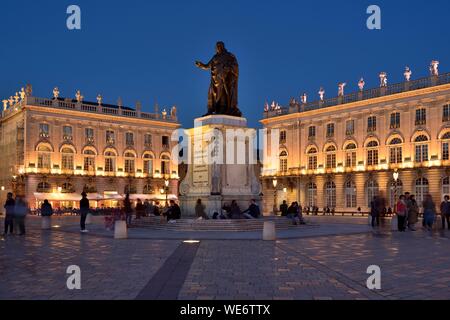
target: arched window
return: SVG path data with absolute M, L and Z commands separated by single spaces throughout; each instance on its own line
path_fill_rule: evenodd
M 367 165 L 369 166 L 373 166 L 378 165 L 378 142 L 374 141 L 371 141 L 366 145 L 367 149 Z
M 327 181 L 325 185 L 325 198 L 326 206 L 330 208 L 335 208 L 336 206 L 336 186 L 334 182 L 332 181 Z
M 357 163 L 356 162 L 356 151 L 357 147 L 356 144 L 352 143 L 350 143 L 345 147 L 345 151 L 346 157 L 345 166 L 348 168 L 352 168 L 356 167 Z
M 52 192 L 50 183 L 44 182 L 39 182 L 37 186 L 37 192 L 42 193 L 50 193 Z
M 286 151 L 282 151 L 279 156 L 279 171 L 282 172 L 287 172 L 288 168 L 287 165 L 287 161 L 288 155 Z
M 153 157 L 151 154 L 147 153 L 143 155 L 143 170 L 144 174 L 151 176 L 153 175 Z
M 402 153 L 402 140 L 399 138 L 395 138 L 390 141 L 389 147 L 390 155 L 389 159 L 391 164 L 399 164 L 403 162 Z
M 442 199 L 447 195 L 449 195 L 450 197 L 450 177 L 445 177 L 442 181 Z
M 108 151 L 106 152 L 105 153 L 105 172 L 111 172 L 109 173 L 115 172 L 116 158 L 116 153 L 112 151 Z
M 65 147 L 61 149 L 61 166 L 62 170 L 73 170 L 74 168 L 74 152 L 71 148 Z
M 85 184 L 83 188 L 83 192 L 90 193 L 96 193 L 97 191 L 97 189 L 95 185 L 93 184 Z
M 317 168 L 317 149 L 313 147 L 314 148 L 310 148 L 308 152 L 308 170 L 316 170 Z
M 428 144 L 429 138 L 425 135 L 419 135 L 415 140 L 415 162 L 419 163 L 421 162 L 425 162 L 429 160 L 428 151 Z
M 450 160 L 450 150 L 449 146 L 450 142 L 450 132 L 446 132 L 441 138 L 442 142 L 442 160 L 446 161 L 449 160 Z
M 307 185 L 307 197 L 308 205 L 309 207 L 313 207 L 317 205 L 317 186 L 315 183 L 311 182 Z
M 124 156 L 125 162 L 125 172 L 130 174 L 134 174 L 135 172 L 135 154 L 131 152 L 125 152 Z
M 416 194 L 416 199 L 419 206 L 422 206 L 422 204 L 425 198 L 425 195 L 429 193 L 429 181 L 425 178 L 422 177 L 422 178 L 417 179 L 415 184 Z
M 83 152 L 84 158 L 84 167 L 83 165 L 84 171 L 92 172 L 95 172 L 95 158 L 96 154 L 93 150 L 87 149 Z
M 71 193 L 75 192 L 75 190 L 72 184 L 67 182 L 62 184 L 61 192 L 64 193 Z
M 50 169 L 51 167 L 51 150 L 48 146 L 44 145 L 40 145 L 37 150 L 38 152 L 38 168 L 43 169 Z
M 396 180 L 391 180 L 389 183 L 389 205 L 391 208 L 395 208 L 395 206 L 399 198 L 399 196 L 403 194 L 403 182 L 400 180 L 394 181 Z
M 143 190 L 143 194 L 153 194 L 154 192 L 154 187 L 153 189 L 152 185 L 148 184 L 145 184 Z
M 357 207 L 356 196 L 356 185 L 353 180 L 348 180 L 345 185 L 345 198 L 346 208 L 355 208 Z
M 371 179 L 367 181 L 366 186 L 366 191 L 367 197 L 366 199 L 367 203 L 368 208 L 375 196 L 378 196 L 379 192 L 379 186 L 377 182 L 375 180 Z
M 170 157 L 167 155 L 162 155 L 161 158 L 161 174 L 166 175 L 170 174 Z
M 326 150 L 326 167 L 327 169 L 331 169 L 336 168 L 336 147 L 334 146 L 328 146 Z
M 286 130 L 282 130 L 280 131 L 279 142 L 281 144 L 285 144 L 286 142 L 287 135 L 287 131 Z

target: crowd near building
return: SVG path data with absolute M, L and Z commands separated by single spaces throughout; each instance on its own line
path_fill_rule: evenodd
M 345 95 L 346 83 L 339 83 L 337 98 L 325 99 L 325 90 L 320 88 L 318 102 L 308 102 L 306 93 L 302 95 L 300 101 L 293 99 L 286 108 L 277 103 L 266 104 L 262 124 L 268 131 L 269 151 L 271 143 L 279 143 L 275 155 L 271 155 L 272 160 L 264 163 L 262 174 L 264 201 L 264 212 L 271 212 L 285 200 L 289 202 L 299 200 L 304 207 L 332 208 L 337 212 L 369 211 L 369 206 L 375 194 L 385 197 L 389 206 L 394 207 L 396 196 L 404 192 L 414 193 L 420 206 L 425 195 L 429 193 L 438 201 L 450 192 L 450 74 L 439 74 L 438 61 L 432 61 L 430 68 L 430 76 L 416 80 L 411 79 L 412 70 L 407 67 L 404 73 L 405 80 L 401 83 L 389 85 L 386 72 L 380 73 L 380 87 L 366 91 L 364 78 L 358 82 L 359 91 Z M 269 141 L 273 130 L 279 131 L 278 141 Z
M 105 104 L 101 95 L 97 95 L 97 102 L 84 101 L 81 91 L 77 91 L 74 99 L 61 97 L 58 88 L 53 89 L 53 98 L 41 98 L 33 96 L 31 84 L 27 86 L 8 99 L 3 100 L 3 109 L 1 117 L 0 151 L 1 155 L 0 172 L 1 200 L 5 199 L 7 192 L 25 196 L 31 208 L 38 208 L 44 199 L 48 199 L 55 208 L 77 208 L 82 192 L 86 192 L 93 207 L 116 207 L 125 194 L 129 193 L 131 199 L 164 200 L 177 198 L 178 168 L 172 161 L 171 151 L 174 144 L 171 136 L 173 131 L 179 127 L 175 107 L 161 110 L 156 105 L 154 113 L 142 112 L 140 102 L 133 108 L 123 106 L 120 98 L 116 105 Z

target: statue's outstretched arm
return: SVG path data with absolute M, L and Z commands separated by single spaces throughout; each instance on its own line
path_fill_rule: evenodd
M 198 67 L 204 70 L 209 70 L 211 67 L 211 61 L 210 61 L 206 64 L 203 63 L 199 61 L 196 61 L 195 63 L 197 67 Z

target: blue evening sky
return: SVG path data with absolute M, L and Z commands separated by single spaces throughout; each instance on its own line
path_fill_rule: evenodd
M 120 95 L 125 104 L 134 106 L 135 101 L 140 100 L 145 111 L 152 111 L 156 101 L 162 106 L 177 105 L 183 127 L 192 127 L 194 118 L 205 113 L 210 73 L 196 68 L 193 63 L 197 59 L 207 62 L 213 53 L 216 40 L 223 40 L 229 50 L 237 56 L 240 66 L 239 105 L 251 126 L 257 126 L 262 114 L 264 102 L 275 100 L 286 106 L 290 97 L 299 97 L 302 92 L 308 92 L 310 99 L 316 100 L 319 87 L 324 86 L 327 98 L 337 95 L 337 82 L 347 81 L 346 92 L 354 91 L 359 77 L 364 76 L 368 87 L 377 87 L 379 71 L 387 71 L 390 83 L 401 81 L 405 65 L 412 67 L 414 78 L 427 76 L 431 59 L 441 60 L 440 72 L 450 71 L 450 4 L 448 0 L 411 1 L 404 0 L 376 1 L 252 1 L 248 0 L 198 1 L 191 0 L 139 1 L 18 1 L 2 0 L 0 4 L 1 17 L 0 22 L 0 98 L 8 97 L 28 82 L 32 84 L 35 96 L 50 97 L 53 86 L 59 86 L 62 96 L 74 97 L 76 89 L 80 89 L 87 100 L 94 101 L 99 92 L 103 95 L 105 103 L 115 103 Z M 382 12 L 382 31 L 371 31 L 366 28 L 366 8 L 372 4 L 380 5 Z M 66 27 L 66 7 L 74 3 L 81 7 L 82 27 L 81 31 L 69 31 Z

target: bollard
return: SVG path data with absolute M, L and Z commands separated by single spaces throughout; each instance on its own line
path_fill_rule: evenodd
M 128 236 L 127 230 L 127 226 L 126 221 L 117 221 L 115 222 L 114 233 L 114 239 L 126 239 Z
M 51 229 L 51 217 L 49 216 L 42 216 L 41 221 L 41 229 L 43 230 L 47 230 Z
M 88 224 L 92 224 L 92 217 L 93 217 L 91 213 L 88 213 L 86 219 L 85 223 Z
M 263 232 L 263 240 L 266 241 L 275 241 L 276 239 L 276 233 L 275 222 L 271 221 L 266 221 L 265 223 L 264 221 Z
M 394 231 L 398 230 L 398 220 L 397 215 L 392 215 L 391 224 L 391 230 Z

